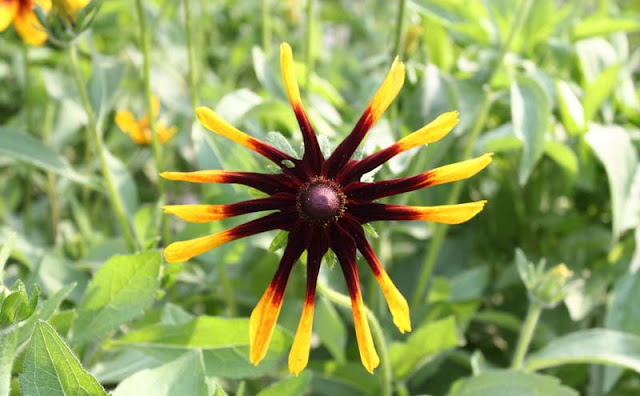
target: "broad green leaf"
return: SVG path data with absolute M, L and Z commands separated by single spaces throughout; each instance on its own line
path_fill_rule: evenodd
M 218 114 L 228 122 L 235 125 L 235 124 L 239 123 L 244 116 L 255 107 L 263 103 L 262 97 L 248 89 L 244 88 L 227 94 L 221 98 L 215 109 Z
M 635 32 L 640 31 L 640 18 L 638 17 L 612 16 L 600 14 L 596 14 L 585 18 L 578 19 L 573 28 L 573 38 L 577 40 L 589 37 L 598 36 L 604 36 L 616 32 L 626 31 L 627 32 Z
M 259 376 L 269 372 L 282 363 L 282 357 L 286 354 L 291 343 L 291 336 L 277 327 L 273 334 L 266 357 L 257 367 L 251 364 L 248 358 L 249 346 L 249 319 L 228 319 L 216 317 L 202 316 L 186 322 L 178 324 L 156 324 L 129 333 L 117 340 L 112 341 L 112 346 L 117 347 L 134 348 L 156 358 L 163 360 L 171 360 L 182 354 L 185 350 L 198 349 L 202 350 L 205 364 L 205 372 L 207 376 L 218 376 L 232 378 L 242 378 Z
M 0 127 L 0 155 L 7 155 L 18 160 L 23 161 L 46 171 L 52 172 L 76 182 L 83 184 L 89 184 L 90 180 L 74 171 L 66 160 L 41 142 L 26 134 L 20 132 L 14 129 Z
M 100 384 L 82 366 L 80 362 L 63 340 L 48 323 L 41 321 L 35 327 L 34 332 L 26 350 L 24 360 L 24 369 L 20 376 L 20 387 L 23 395 L 65 396 L 72 395 L 88 395 L 95 396 L 107 394 Z
M 142 370 L 123 380 L 113 392 L 113 396 L 167 396 L 180 395 L 207 396 L 207 387 L 205 380 L 201 351 L 194 350 L 186 353 L 181 357 L 156 368 Z
M 109 151 L 105 146 L 104 151 L 107 160 L 107 164 L 112 174 L 115 187 L 124 207 L 127 217 L 132 220 L 139 205 L 137 188 L 134 180 L 129 171 L 121 160 L 110 153 Z
M 115 256 L 108 260 L 96 274 L 89 285 L 80 306 L 77 318 L 73 325 L 72 342 L 79 343 L 94 339 L 141 315 L 143 311 L 153 300 L 159 284 L 158 276 L 161 263 L 160 252 L 147 252 L 128 256 Z
M 10 395 L 10 384 L 11 380 L 13 363 L 17 353 L 18 332 L 16 327 L 0 330 L 0 396 Z
M 220 387 L 221 386 L 216 384 L 215 390 L 212 396 L 227 396 L 227 393 Z
M 266 90 L 273 95 L 286 100 L 286 96 L 269 64 L 268 60 L 261 48 L 257 46 L 254 46 L 251 51 L 254 69 L 257 79 Z
M 567 146 L 559 142 L 551 141 L 549 140 L 544 142 L 544 153 L 564 169 L 570 176 L 575 177 L 578 171 L 578 159 L 575 153 Z
M 451 316 L 444 319 L 427 323 L 417 328 L 410 334 L 405 342 L 396 342 L 391 345 L 389 350 L 392 367 L 395 375 L 399 378 L 403 378 L 407 376 L 415 369 L 417 365 L 425 363 L 428 358 L 432 358 L 438 353 L 450 348 L 460 345 L 463 342 L 458 337 L 456 328 L 455 317 Z
M 524 185 L 537 162 L 543 155 L 545 135 L 550 126 L 551 114 L 551 104 L 542 87 L 533 78 L 526 76 L 519 76 L 511 84 L 511 114 L 514 133 L 524 144 L 522 157 L 519 172 L 519 178 L 520 184 Z
M 537 351 L 529 356 L 524 364 L 528 370 L 537 370 L 562 365 L 580 363 L 613 365 L 628 368 L 640 373 L 640 336 L 633 335 L 617 331 L 605 329 L 591 329 L 574 332 L 554 340 L 541 350 Z
M 271 145 L 281 151 L 295 158 L 301 158 L 300 154 L 295 151 L 288 139 L 283 136 L 280 132 L 269 132 L 267 135 L 267 143 Z
M 329 351 L 335 360 L 340 363 L 344 363 L 346 359 L 345 352 L 347 341 L 347 329 L 336 309 L 330 302 L 323 298 L 316 298 L 316 302 L 314 324 L 315 331 L 318 335 L 321 341 Z
M 293 395 L 300 395 L 304 394 L 311 380 L 311 374 L 307 371 L 302 373 L 298 376 L 292 376 L 270 385 L 258 393 L 257 396 L 270 396 Z
M 114 96 L 118 89 L 123 75 L 124 69 L 123 65 L 114 58 L 103 56 L 97 53 L 93 53 L 91 58 L 92 62 L 92 73 L 87 85 L 87 89 L 91 105 L 96 115 L 99 128 L 103 122 L 104 117 L 110 110 L 113 103 Z
M 585 122 L 592 121 L 601 105 L 612 93 L 616 87 L 618 72 L 620 68 L 620 64 L 616 64 L 609 67 L 600 73 L 593 82 L 589 83 L 585 90 L 583 101 Z
M 640 301 L 640 270 L 635 273 L 628 273 L 619 278 L 615 284 L 611 293 L 605 316 L 604 324 L 605 328 L 626 332 L 631 334 L 640 335 L 640 305 L 636 302 Z M 607 394 L 623 372 L 620 367 L 604 367 L 603 382 L 603 386 Z
M 551 376 L 508 370 L 483 371 L 480 375 L 459 380 L 453 384 L 448 396 L 557 396 L 579 396 L 578 392 L 561 384 L 557 378 Z
M 76 286 L 76 283 L 72 283 L 62 288 L 43 302 L 41 308 L 35 314 L 28 318 L 24 325 L 19 328 L 19 341 L 22 342 L 26 341 L 31 335 L 39 319 L 40 320 L 49 320 L 57 310 L 62 302 Z
M 612 225 L 614 238 L 618 238 L 623 232 L 636 226 L 640 223 L 640 214 L 631 209 L 635 203 L 628 200 L 635 177 L 639 177 L 640 164 L 637 153 L 631 141 L 628 131 L 618 126 L 607 126 L 593 125 L 586 136 L 586 140 L 592 148 L 597 156 L 603 164 L 607 174 L 612 203 L 613 217 Z
M 161 218 L 157 206 L 144 206 L 135 213 L 133 224 L 134 224 L 135 234 L 139 245 L 144 249 L 150 249 L 158 242 L 158 224 Z
M 490 275 L 488 266 L 479 266 L 474 268 L 464 271 L 452 278 L 450 283 L 451 287 L 451 301 L 456 301 L 469 300 L 481 297 L 484 290 L 488 284 Z
M 556 83 L 556 90 L 560 113 L 563 125 L 571 135 L 579 135 L 586 132 L 585 116 L 583 106 L 571 88 L 569 84 L 559 79 Z

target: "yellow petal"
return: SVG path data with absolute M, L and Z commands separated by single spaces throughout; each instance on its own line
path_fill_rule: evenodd
M 459 121 L 457 110 L 439 115 L 436 119 L 425 126 L 402 139 L 397 143 L 403 152 L 419 145 L 431 143 L 441 139 L 451 131 Z
M 301 317 L 289 355 L 288 360 L 288 365 L 289 371 L 297 376 L 307 366 L 309 357 L 314 311 L 314 296 L 310 296 L 305 301 Z
M 115 117 L 115 123 L 123 132 L 128 133 L 137 129 L 138 123 L 132 113 L 126 110 L 117 110 Z
M 224 120 L 212 110 L 203 106 L 196 108 L 196 114 L 201 123 L 208 129 L 228 139 L 244 146 L 252 150 L 257 151 L 257 146 L 256 142 L 257 140 L 242 132 Z
M 425 181 L 426 184 L 430 186 L 466 179 L 471 177 L 483 169 L 491 163 L 493 154 L 489 153 L 473 159 L 459 162 L 437 168 L 427 172 L 428 177 Z
M 5 30 L 8 26 L 13 20 L 18 10 L 18 0 L 2 0 L 0 3 L 0 32 Z
M 403 85 L 405 74 L 404 64 L 396 57 L 387 76 L 371 100 L 365 112 L 367 119 L 365 123 L 367 129 L 377 121 L 397 95 Z
M 78 11 L 87 6 L 87 4 L 91 1 L 89 0 L 64 0 L 64 5 L 66 10 L 69 14 L 70 16 L 74 18 Z
M 408 304 L 406 300 L 393 283 L 384 269 L 380 266 L 381 273 L 375 275 L 380 286 L 393 318 L 393 322 L 401 333 L 410 332 L 411 328 L 410 316 Z
M 276 285 L 272 282 L 252 312 L 250 318 L 249 329 L 250 327 L 250 360 L 252 364 L 257 365 L 266 355 L 271 337 L 274 329 L 281 309 L 282 303 L 283 293 L 275 289 Z
M 160 102 L 158 97 L 154 94 L 152 94 L 151 99 L 151 112 L 154 119 L 158 117 L 159 116 L 160 108 Z
M 412 209 L 416 210 L 415 220 L 424 220 L 448 224 L 457 224 L 462 223 L 471 219 L 483 209 L 487 201 L 485 200 L 461 204 L 424 207 L 412 207 Z
M 225 183 L 227 179 L 226 175 L 228 172 L 221 170 L 202 170 L 204 171 L 182 172 L 169 172 L 169 171 L 160 173 L 160 176 L 168 180 L 183 181 L 198 183 Z
M 233 240 L 233 236 L 226 230 L 206 236 L 189 240 L 181 241 L 172 243 L 164 249 L 164 257 L 169 262 L 183 262 L 214 248 L 231 240 Z
M 302 107 L 299 87 L 295 75 L 293 57 L 291 48 L 288 43 L 285 42 L 280 45 L 280 52 L 281 72 L 287 94 L 291 104 L 295 111 L 297 107 Z
M 200 223 L 223 219 L 229 216 L 226 210 L 225 211 L 226 205 L 165 205 L 163 207 L 164 213 L 176 215 L 178 217 L 186 221 Z
M 47 34 L 43 27 L 32 10 L 28 9 L 26 10 L 21 10 L 16 15 L 13 22 L 16 30 L 25 42 L 31 45 L 38 46 L 43 44 L 47 38 Z
M 156 129 L 158 137 L 158 139 L 160 143 L 164 143 L 170 139 L 174 136 L 177 130 L 177 127 L 173 126 L 168 128 L 162 122 L 158 122 L 157 124 L 156 122 Z
M 52 3 L 51 0 L 36 0 L 35 3 L 41 7 L 46 11 L 48 12 L 50 11 L 52 7 Z M 88 4 L 88 1 L 87 2 Z
M 380 361 L 375 348 L 368 323 L 365 312 L 361 295 L 358 290 L 356 298 L 351 298 L 352 306 L 352 311 L 356 337 L 362 363 L 366 370 L 370 373 L 379 365 Z

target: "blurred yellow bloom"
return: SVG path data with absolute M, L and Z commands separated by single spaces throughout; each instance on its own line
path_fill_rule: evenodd
M 0 0 L 0 32 L 4 31 L 12 21 L 16 30 L 25 42 L 31 45 L 38 46 L 43 44 L 47 38 L 47 33 L 37 18 L 33 10 L 35 4 L 37 4 L 47 11 L 51 10 L 51 0 Z
M 76 14 L 90 3 L 90 0 L 53 0 L 55 11 L 61 16 L 70 22 L 74 23 Z
M 152 143 L 152 138 L 149 115 L 146 112 L 142 119 L 137 120 L 131 112 L 126 110 L 120 110 L 116 112 L 115 121 L 118 126 L 124 133 L 128 134 L 135 143 L 142 145 L 148 145 Z M 168 127 L 161 121 L 157 121 L 155 125 L 159 142 L 163 143 L 170 139 L 176 132 L 177 128 L 174 126 Z M 157 119 L 160 107 L 159 99 L 154 95 L 152 98 L 152 116 Z

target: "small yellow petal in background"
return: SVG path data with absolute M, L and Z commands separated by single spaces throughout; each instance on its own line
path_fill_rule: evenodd
M 158 117 L 160 112 L 160 102 L 158 97 L 154 94 L 152 94 L 151 101 L 151 112 L 154 119 Z
M 177 127 L 173 126 L 168 128 L 162 122 L 158 122 L 156 125 L 156 130 L 158 135 L 158 139 L 160 143 L 164 143 L 170 139 L 174 136 L 177 130 Z
M 31 45 L 38 46 L 43 44 L 47 38 L 47 34 L 43 27 L 32 10 L 20 10 L 16 15 L 14 19 L 14 25 L 16 30 L 25 42 Z
M 116 124 L 124 133 L 129 133 L 138 127 L 138 123 L 133 114 L 126 110 L 119 110 L 116 112 L 115 119 Z
M 52 6 L 52 1 L 50 0 L 36 0 L 35 3 L 41 7 L 47 12 L 51 10 Z M 87 1 L 86 1 L 87 3 L 89 2 Z
M 18 0 L 0 0 L 0 32 L 5 30 L 8 26 L 13 20 L 17 13 L 18 9 Z
M 89 4 L 90 0 L 64 0 L 64 5 L 67 12 L 72 18 L 74 18 L 78 11 L 85 7 Z

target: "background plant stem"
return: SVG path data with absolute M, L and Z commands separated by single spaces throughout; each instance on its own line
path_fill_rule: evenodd
M 307 67 L 307 72 L 304 83 L 304 93 L 306 97 L 306 101 L 309 106 L 311 105 L 310 101 L 311 89 L 311 77 L 314 67 L 314 62 L 312 48 L 313 13 L 314 0 L 307 0 L 306 13 L 305 51 L 305 63 Z
M 376 349 L 380 359 L 380 367 L 382 371 L 381 377 L 382 379 L 382 387 L 381 396 L 392 396 L 392 391 L 393 375 L 387 346 L 383 331 L 374 313 L 365 305 L 364 309 L 371 328 L 372 337 L 377 347 Z M 318 282 L 317 287 L 317 292 L 334 303 L 347 309 L 351 309 L 351 298 L 325 286 L 322 282 Z
M 270 11 L 269 0 L 262 0 L 261 6 L 262 28 L 262 46 L 265 54 L 270 55 L 271 39 L 271 24 Z
M 143 55 L 143 81 L 147 112 L 149 119 L 149 127 L 151 131 L 152 141 L 152 149 L 157 172 L 160 173 L 163 169 L 162 148 L 157 134 L 155 118 L 152 112 L 152 99 L 153 95 L 151 87 L 151 70 L 150 47 L 150 41 L 146 26 L 146 20 L 142 0 L 136 0 L 136 8 L 138 16 L 138 22 Z M 160 176 L 157 180 L 158 192 L 158 203 L 159 207 L 163 206 L 166 201 L 166 196 L 164 180 Z M 167 242 L 170 238 L 169 226 L 165 216 L 161 215 L 161 232 L 163 241 Z
M 511 366 L 514 369 L 521 369 L 525 357 L 542 310 L 542 304 L 535 302 L 531 302 L 521 331 L 519 337 Z
M 102 137 L 97 128 L 97 121 L 94 113 L 88 98 L 84 80 L 78 59 L 77 50 L 76 45 L 70 45 L 67 49 L 69 59 L 73 75 L 80 97 L 82 106 L 88 117 L 87 128 L 92 138 L 88 140 L 93 141 L 96 146 L 102 172 L 110 199 L 112 206 L 120 224 L 125 242 L 130 252 L 136 251 L 136 243 L 128 220 L 126 214 L 122 200 L 117 190 L 114 179 L 108 164 Z
M 25 99 L 24 103 L 26 118 L 26 125 L 28 134 L 33 134 L 35 129 L 33 113 L 31 103 L 31 96 L 30 92 L 31 86 L 30 81 L 30 63 L 28 55 L 28 47 L 26 43 L 22 43 L 24 90 Z M 28 236 L 32 228 L 33 220 L 32 208 L 33 194 L 33 174 L 34 170 L 31 165 L 27 165 L 26 170 L 26 176 L 24 206 L 25 232 Z
M 462 159 L 468 159 L 471 155 L 477 139 L 481 132 L 484 128 L 491 108 L 493 93 L 491 90 L 492 83 L 516 34 L 525 21 L 532 4 L 532 0 L 523 0 L 520 5 L 509 33 L 506 39 L 501 46 L 496 60 L 490 70 L 486 80 L 486 92 L 480 105 L 476 122 L 469 136 L 464 150 Z M 443 244 L 446 234 L 448 230 L 448 226 L 443 224 L 435 224 L 431 243 L 424 263 L 420 270 L 415 290 L 411 302 L 411 306 L 415 307 L 420 304 L 424 296 L 435 264 Z M 464 182 L 460 181 L 453 186 L 446 204 L 453 204 L 457 202 L 460 196 Z

